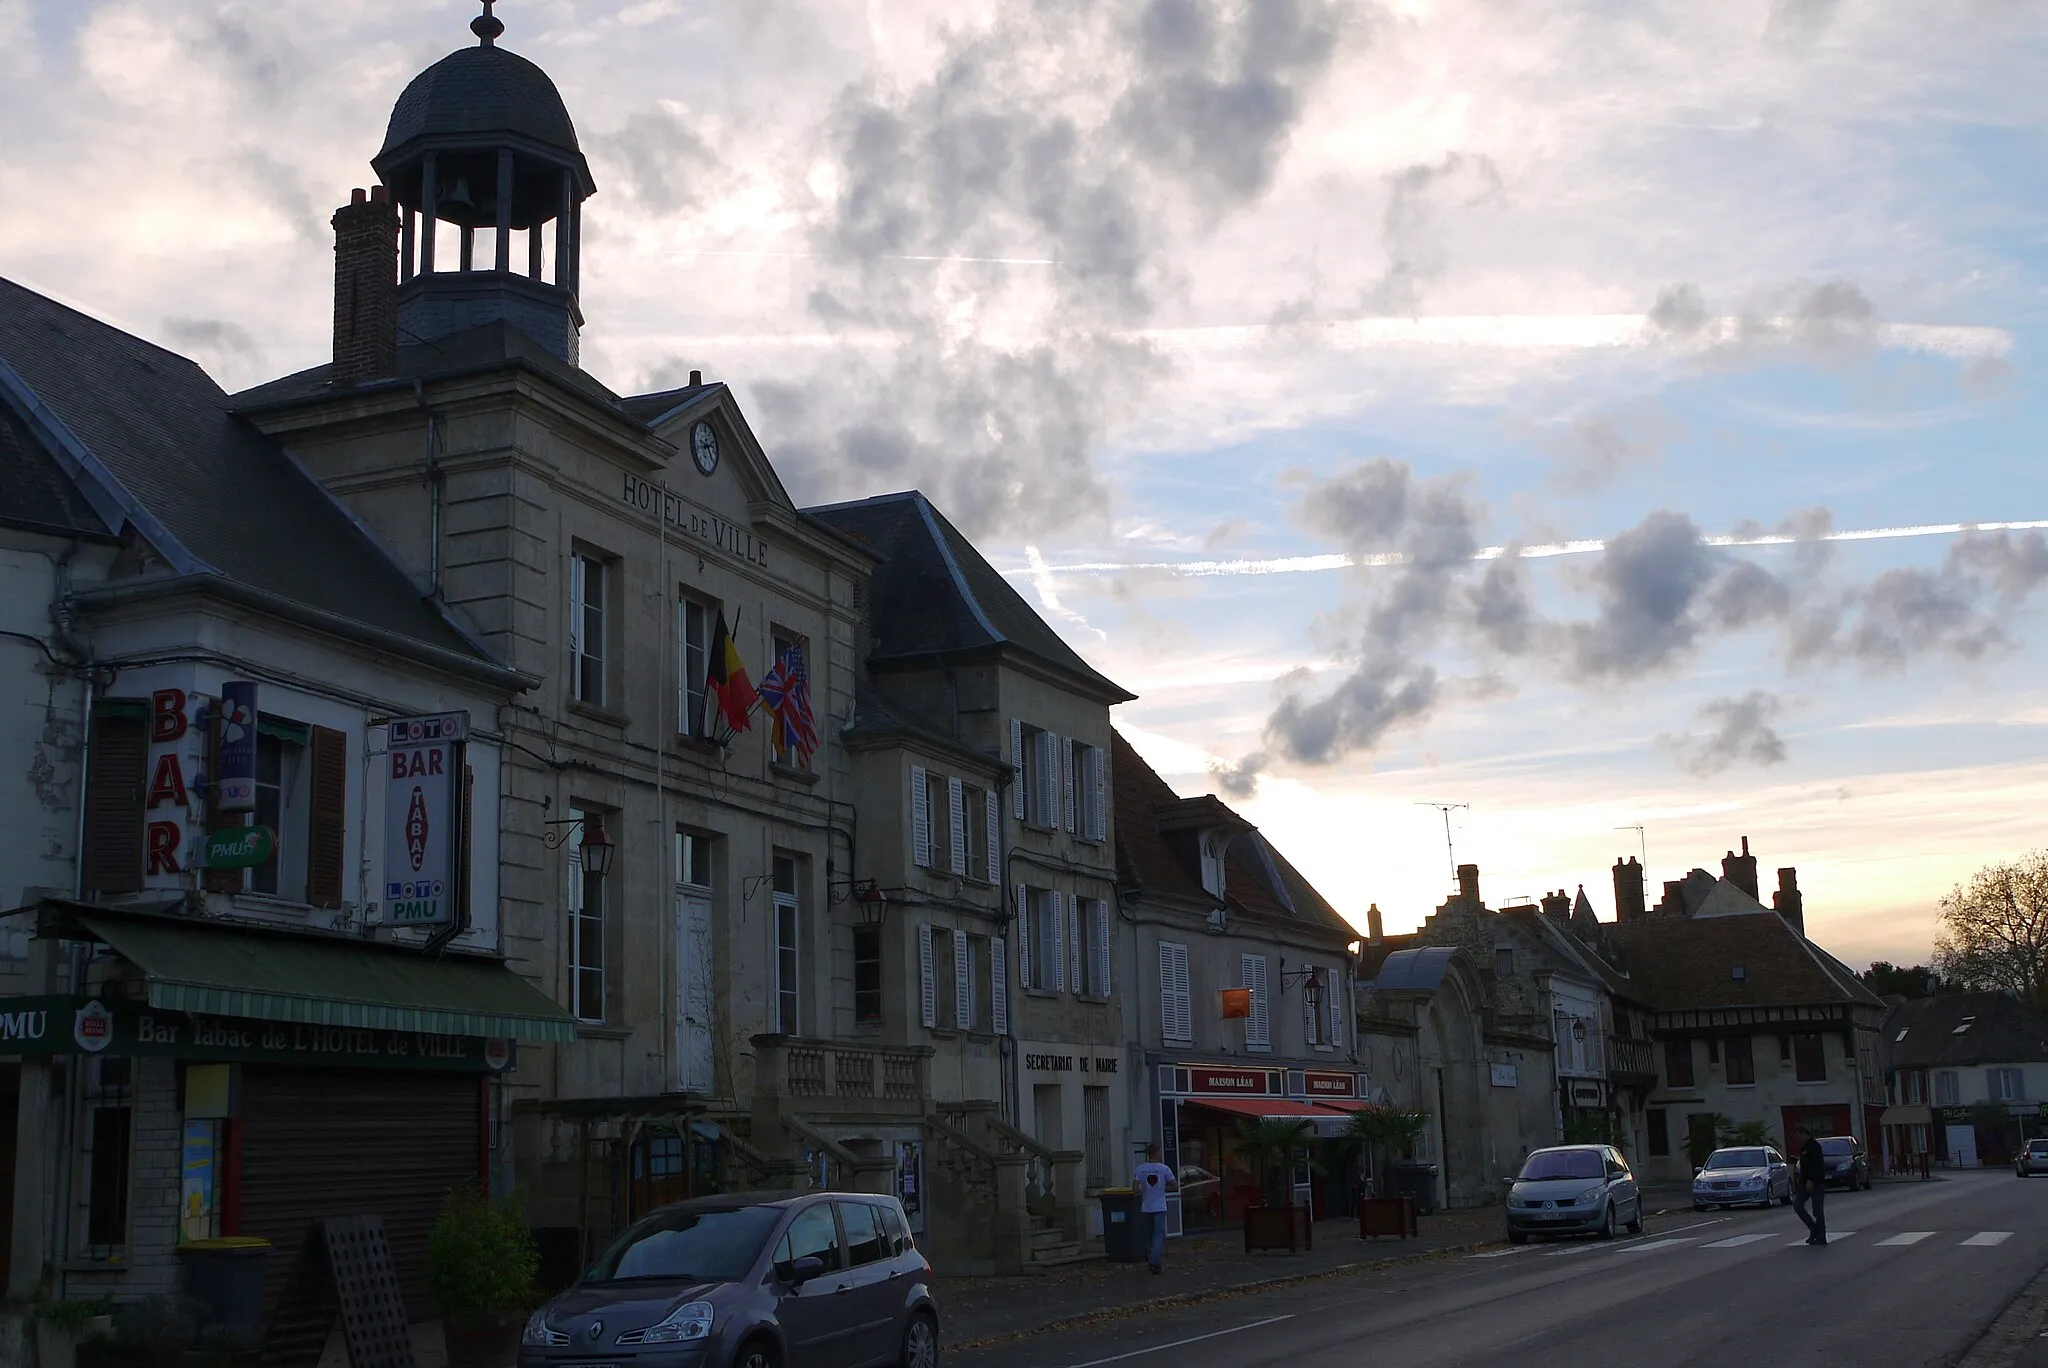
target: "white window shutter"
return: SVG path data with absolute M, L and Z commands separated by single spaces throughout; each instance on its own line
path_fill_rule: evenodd
M 1062 823 L 1066 832 L 1073 833 L 1077 831 L 1077 793 L 1078 777 L 1075 772 L 1073 745 L 1070 738 L 1060 736 L 1058 743 L 1062 780 Z
M 1065 992 L 1067 983 L 1064 926 L 1065 921 L 1062 896 L 1056 891 L 1048 891 L 1044 894 L 1051 928 L 1050 944 L 1042 949 L 1050 956 L 1052 971 L 1049 977 L 1054 992 Z
M 1012 784 L 1014 818 L 1021 822 L 1027 819 L 1027 796 L 1025 786 L 1025 772 L 1022 725 L 1021 720 L 1013 718 L 1010 722 L 1010 757 L 1013 771 Z
M 1018 951 L 1020 985 L 1028 989 L 1031 984 L 1031 944 L 1034 931 L 1033 922 L 1034 910 L 1031 904 L 1028 886 L 1020 883 L 1016 887 L 1016 921 L 1020 932 Z
M 1341 1050 L 1348 1044 L 1348 1033 L 1345 1028 L 1345 1018 L 1343 985 L 1340 980 L 1340 971 L 1325 971 L 1329 1012 L 1330 1031 L 1328 1043 Z
M 962 781 L 956 777 L 949 777 L 947 783 L 950 848 L 948 865 L 950 872 L 957 876 L 964 876 L 966 872 L 966 831 Z
M 952 932 L 955 988 L 955 1026 L 962 1031 L 970 1029 L 973 1020 L 971 982 L 971 963 L 968 936 L 964 931 L 956 930 Z
M 1178 943 L 1160 942 L 1160 972 L 1162 1003 L 1162 1032 L 1169 1040 L 1192 1041 L 1191 1008 L 1187 945 Z
M 1000 885 L 1001 824 L 999 803 L 996 793 L 992 790 L 986 794 L 986 859 L 985 877 L 990 884 Z
M 1111 922 L 1108 901 L 1099 899 L 1092 902 L 1093 942 L 1095 948 L 1094 991 L 1099 997 L 1108 998 L 1111 993 L 1110 955 L 1110 930 Z
M 924 767 L 914 764 L 910 768 L 910 801 L 914 864 L 922 869 L 931 865 L 931 838 L 927 775 Z
M 1106 839 L 1106 812 L 1107 802 L 1104 753 L 1100 748 L 1090 747 L 1085 753 L 1085 791 L 1087 796 L 1085 834 L 1088 839 L 1099 841 Z
M 1257 954 L 1242 954 L 1241 959 L 1241 985 L 1250 990 L 1250 1016 L 1245 1020 L 1244 1039 L 1245 1048 L 1249 1051 L 1265 1052 L 1270 1050 L 1270 1023 L 1266 998 L 1266 956 Z
M 1009 1001 L 1007 975 L 1007 943 L 1000 934 L 990 939 L 991 1026 L 995 1034 L 1005 1037 L 1009 1032 Z
M 1176 997 L 1180 1038 L 1192 1041 L 1192 1002 L 1189 966 L 1189 953 L 1186 945 L 1176 945 Z
M 928 1029 L 937 1025 L 936 987 L 933 942 L 933 928 L 927 923 L 919 923 L 917 929 L 920 978 L 920 1011 L 922 1024 Z
M 1036 770 L 1033 799 L 1036 808 L 1031 814 L 1031 820 L 1043 826 L 1056 826 L 1058 821 L 1057 809 L 1058 775 L 1053 733 L 1039 732 L 1034 739 Z
M 1083 969 L 1083 946 L 1079 914 L 1080 900 L 1077 894 L 1069 894 L 1067 901 L 1067 929 L 1069 972 L 1068 979 L 1072 991 L 1078 996 L 1087 992 L 1087 983 Z
M 582 557 L 572 554 L 570 558 L 570 605 L 568 639 L 572 662 L 582 655 L 583 608 L 587 591 L 586 580 L 586 564 Z M 572 690 L 574 686 L 574 678 L 572 674 Z

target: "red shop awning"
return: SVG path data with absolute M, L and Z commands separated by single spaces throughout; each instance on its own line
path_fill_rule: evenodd
M 1183 1099 L 1183 1106 L 1198 1106 L 1242 1117 L 1302 1119 L 1315 1121 L 1318 1137 L 1329 1138 L 1342 1134 L 1349 1124 L 1349 1111 L 1334 1106 L 1277 1098 L 1249 1098 L 1198 1097 Z

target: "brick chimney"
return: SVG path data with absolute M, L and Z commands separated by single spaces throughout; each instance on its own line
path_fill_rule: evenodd
M 384 185 L 352 191 L 351 203 L 338 209 L 331 220 L 335 233 L 335 276 L 332 385 L 341 389 L 394 375 L 396 368 L 397 330 L 396 268 L 399 224 Z
M 1757 860 L 1750 852 L 1746 835 L 1742 840 L 1742 853 L 1738 856 L 1732 851 L 1727 853 L 1722 863 L 1724 877 L 1750 897 L 1760 901 Z
M 1797 885 L 1795 868 L 1781 868 L 1777 871 L 1780 887 L 1774 892 L 1772 906 L 1789 924 L 1803 936 L 1803 896 Z
M 1636 857 L 1630 857 L 1625 862 L 1618 859 L 1613 868 L 1613 880 L 1615 895 L 1617 922 L 1627 922 L 1642 919 L 1646 914 L 1644 870 Z
M 1457 867 L 1457 875 L 1461 899 L 1471 908 L 1476 909 L 1481 906 L 1479 886 L 1479 867 L 1475 864 L 1464 864 Z
M 1375 945 L 1382 944 L 1384 937 L 1382 914 L 1376 903 L 1369 905 L 1368 914 L 1368 943 Z
M 1570 895 L 1562 890 L 1544 894 L 1540 901 L 1543 914 L 1552 921 L 1562 926 L 1568 923 L 1571 914 L 1572 902 Z

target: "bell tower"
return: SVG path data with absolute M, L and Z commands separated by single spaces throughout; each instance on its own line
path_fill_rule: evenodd
M 536 65 L 498 45 L 506 25 L 491 12 L 496 0 L 483 0 L 484 12 L 470 23 L 478 45 L 459 49 L 413 78 L 393 108 L 382 149 L 371 162 L 400 214 L 397 319 L 400 344 L 437 339 L 493 322 L 507 322 L 571 365 L 578 364 L 581 311 L 578 303 L 581 203 L 596 189 L 569 115 L 552 80 Z

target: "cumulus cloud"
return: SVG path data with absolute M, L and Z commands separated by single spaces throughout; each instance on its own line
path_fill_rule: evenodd
M 1695 721 L 1705 727 L 1704 734 L 1669 735 L 1659 738 L 1685 771 L 1701 778 L 1714 776 L 1741 762 L 1767 768 L 1787 759 L 1787 747 L 1771 723 L 1782 709 L 1781 699 L 1761 689 L 1754 689 L 1741 696 L 1715 699 L 1699 710 Z
M 1580 678 L 1607 681 L 1635 678 L 1662 667 L 1694 645 L 1701 628 L 1696 605 L 1721 569 L 1722 555 L 1710 548 L 1689 516 L 1660 509 L 1611 540 L 1589 576 L 1599 604 L 1594 618 L 1570 626 L 1571 666 Z

